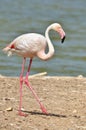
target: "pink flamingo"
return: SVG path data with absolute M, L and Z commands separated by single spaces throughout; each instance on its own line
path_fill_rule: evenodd
M 8 56 L 12 55 L 12 53 L 15 53 L 23 57 L 23 61 L 22 68 L 20 76 L 20 98 L 19 109 L 19 113 L 17 113 L 21 116 L 25 116 L 27 115 L 23 113 L 21 109 L 22 107 L 22 86 L 24 82 L 29 88 L 32 92 L 37 101 L 38 102 L 43 113 L 48 114 L 47 111 L 43 105 L 40 101 L 36 93 L 30 84 L 28 80 L 28 77 L 29 75 L 32 62 L 32 59 L 36 56 L 42 60 L 47 60 L 51 58 L 53 56 L 54 52 L 54 48 L 49 37 L 49 32 L 51 29 L 59 33 L 59 34 L 61 38 L 61 42 L 63 43 L 65 38 L 65 33 L 60 24 L 56 23 L 51 24 L 46 30 L 45 33 L 45 37 L 40 34 L 32 33 L 24 34 L 18 37 L 11 42 L 8 46 L 3 49 L 4 52 L 8 53 Z M 23 78 L 24 71 L 24 68 L 27 56 L 28 57 L 30 58 L 30 61 L 26 75 L 26 76 L 27 77 Z M 49 51 L 47 54 L 45 53 L 46 45 L 48 45 Z

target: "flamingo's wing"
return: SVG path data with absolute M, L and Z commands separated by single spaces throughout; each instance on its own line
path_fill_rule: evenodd
M 24 58 L 24 56 L 27 57 L 32 57 L 36 56 L 36 53 L 42 49 L 44 48 L 45 50 L 46 45 L 46 41 L 45 37 L 39 34 L 33 33 L 29 33 L 31 34 L 25 34 L 18 37 L 10 44 L 5 48 L 3 49 L 6 53 L 7 51 L 9 56 L 10 55 L 14 52 L 18 54 L 23 56 Z

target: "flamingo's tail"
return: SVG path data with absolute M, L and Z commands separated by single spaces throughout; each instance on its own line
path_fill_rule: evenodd
M 8 46 L 4 48 L 3 51 L 5 54 L 6 52 L 8 56 L 11 56 L 12 54 L 11 48 Z

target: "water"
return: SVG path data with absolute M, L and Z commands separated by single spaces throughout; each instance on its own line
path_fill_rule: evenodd
M 63 27 L 66 33 L 66 39 L 64 43 L 65 44 L 60 44 L 60 40 L 58 36 L 53 30 L 50 34 L 53 44 L 55 48 L 55 54 L 53 58 L 47 62 L 39 60 L 38 58 L 35 58 L 32 65 L 31 74 L 47 71 L 48 75 L 65 76 L 73 76 L 82 75 L 86 76 L 86 47 L 86 1 L 84 0 L 32 0 L 14 0 L 16 1 L 10 0 L 4 0 L 0 2 L 0 74 L 8 76 L 18 76 L 20 72 L 21 68 L 22 58 L 15 55 L 11 57 L 7 57 L 2 51 L 2 47 L 3 48 L 15 38 L 23 33 L 34 32 L 40 33 L 44 35 L 45 29 L 46 31 L 47 26 L 54 22 L 60 22 Z M 29 62 L 27 59 L 26 67 L 27 69 L 28 62 Z

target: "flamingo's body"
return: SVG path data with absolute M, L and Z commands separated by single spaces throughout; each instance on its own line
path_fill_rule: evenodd
M 24 115 L 21 110 L 22 102 L 22 86 L 24 82 L 28 87 L 29 87 L 39 104 L 42 110 L 42 112 L 47 114 L 47 111 L 46 110 L 40 101 L 37 95 L 30 84 L 29 85 L 28 76 L 29 74 L 32 61 L 32 59 L 36 56 L 43 60 L 47 60 L 51 58 L 53 56 L 54 52 L 54 48 L 49 38 L 48 32 L 52 29 L 58 32 L 60 35 L 62 42 L 64 42 L 65 37 L 65 33 L 60 24 L 56 23 L 53 24 L 51 24 L 47 29 L 45 33 L 45 37 L 40 34 L 34 33 L 32 33 L 24 34 L 18 37 L 10 43 L 7 47 L 3 49 L 3 51 L 8 53 L 9 57 L 12 53 L 15 53 L 23 57 L 24 58 L 22 66 L 22 70 L 20 76 L 20 100 L 19 111 L 19 115 Z M 31 58 L 30 59 L 30 61 L 27 73 L 25 79 L 23 78 L 24 68 L 25 62 L 27 57 Z M 49 51 L 46 55 L 45 50 L 48 43 Z
M 43 49 L 45 50 L 46 46 L 46 42 L 47 42 L 45 37 L 39 34 L 35 33 L 31 33 L 27 34 L 24 34 L 15 39 L 10 45 L 11 47 L 11 53 L 14 52 L 24 57 L 28 57 L 32 58 L 36 56 L 37 56 L 37 52 L 38 52 Z M 8 54 L 10 54 L 9 52 Z

